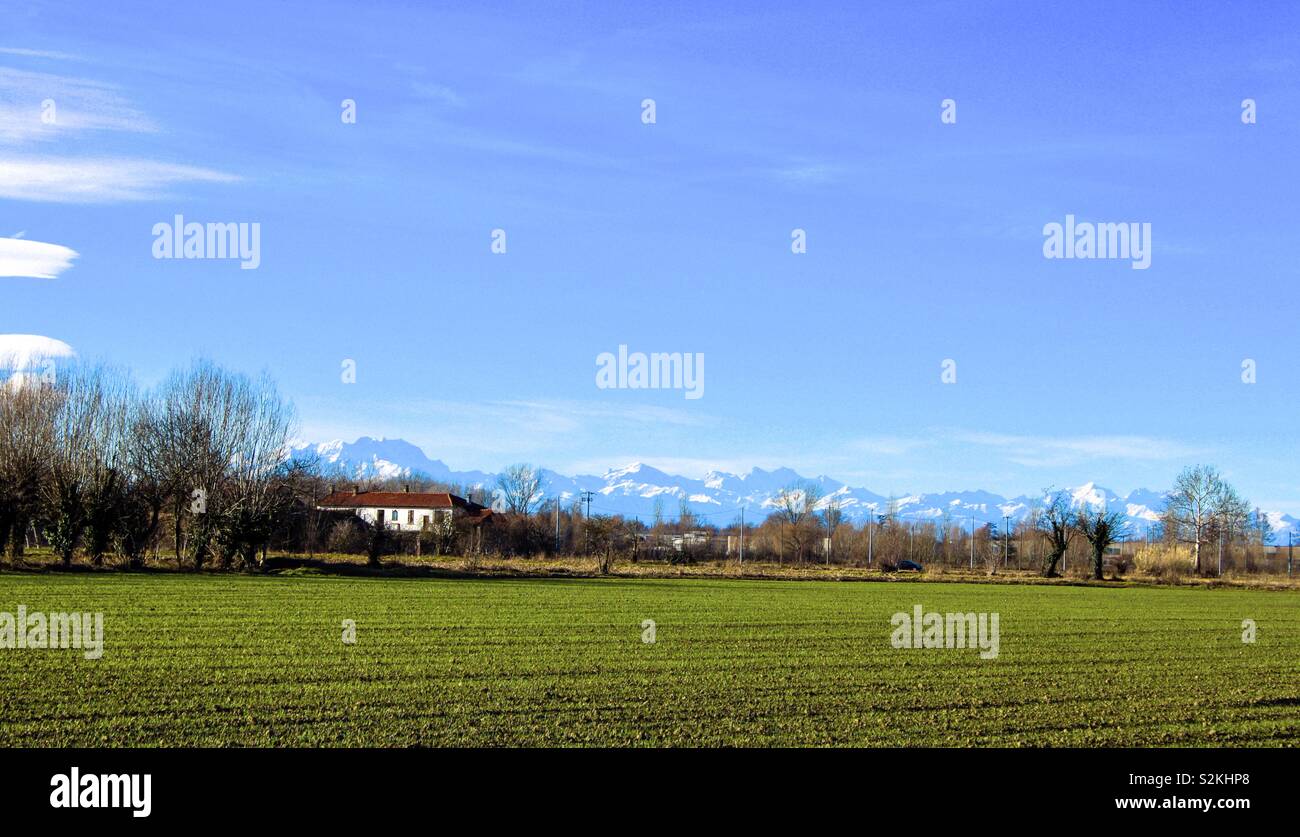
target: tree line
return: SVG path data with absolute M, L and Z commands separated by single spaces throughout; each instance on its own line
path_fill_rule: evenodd
M 522 463 L 504 469 L 493 486 L 453 486 L 419 478 L 365 481 L 288 454 L 297 423 L 294 410 L 267 375 L 249 376 L 200 360 L 143 389 L 123 370 L 103 365 L 73 364 L 58 368 L 50 380 L 22 376 L 0 384 L 0 554 L 18 563 L 29 545 L 48 546 L 65 567 L 80 557 L 98 567 L 111 557 L 126 567 L 141 567 L 149 556 L 161 561 L 164 548 L 179 567 L 260 567 L 271 549 L 293 554 L 328 552 L 365 554 L 373 565 L 390 554 L 593 555 L 607 568 L 616 558 L 676 562 L 739 559 L 742 543 L 747 560 L 799 565 L 815 562 L 895 568 L 907 561 L 923 565 L 1035 568 L 1047 577 L 1059 574 L 1068 555 L 1077 554 L 1100 579 L 1109 548 L 1132 537 L 1121 511 L 1072 506 L 1069 495 L 1047 490 L 1044 501 L 1001 530 L 994 524 L 968 528 L 949 512 L 923 521 L 904 521 L 895 499 L 854 525 L 837 495 L 822 496 L 817 483 L 798 482 L 777 493 L 758 521 L 720 523 L 697 515 L 683 497 L 670 521 L 659 498 L 651 522 L 615 515 L 585 515 L 581 498 L 547 497 L 541 469 Z M 1268 523 L 1213 467 L 1197 465 L 1179 474 L 1160 522 L 1144 537 L 1188 547 L 1197 574 L 1219 569 L 1206 557 L 1213 546 L 1266 545 L 1271 539 Z M 457 520 L 438 521 L 422 532 L 396 534 L 349 513 L 322 513 L 317 502 L 341 484 L 367 490 L 394 490 L 402 482 L 421 491 L 449 491 L 494 508 L 493 525 L 471 532 Z
M 1046 488 L 1043 499 L 1000 528 L 997 524 L 970 525 L 949 510 L 924 520 L 906 520 L 895 498 L 856 523 L 850 521 L 839 495 L 824 496 L 816 482 L 800 481 L 783 488 L 759 512 L 757 521 L 716 524 L 698 516 L 684 498 L 679 498 L 676 519 L 668 520 L 660 497 L 650 521 L 615 514 L 583 519 L 580 498 L 565 509 L 557 498 L 544 499 L 539 469 L 525 464 L 509 468 L 498 479 L 497 496 L 504 499 L 510 537 L 498 539 L 498 549 L 517 555 L 577 551 L 632 560 L 661 558 L 673 563 L 740 559 L 742 539 L 747 560 L 800 566 L 818 563 L 898 569 L 904 562 L 995 571 L 1002 568 L 1030 569 L 1050 578 L 1061 575 L 1068 557 L 1073 567 L 1087 567 L 1090 576 L 1102 579 L 1109 560 L 1115 573 L 1127 572 L 1133 560 L 1117 547 L 1186 546 L 1191 554 L 1191 571 L 1199 575 L 1217 573 L 1220 566 L 1205 559 L 1211 548 L 1247 555 L 1247 566 L 1274 540 L 1266 515 L 1250 506 L 1213 466 L 1189 466 L 1178 475 L 1161 516 L 1141 533 L 1133 531 L 1123 510 L 1075 504 L 1068 493 Z M 578 540 L 551 541 L 552 522 L 558 520 L 565 534 L 576 526 Z
M 101 565 L 111 553 L 133 568 L 141 565 L 150 549 L 157 547 L 164 524 L 170 527 L 175 558 L 198 568 L 210 562 L 223 566 L 256 564 L 300 495 L 301 469 L 287 458 L 288 441 L 295 425 L 294 411 L 267 376 L 250 377 L 201 361 L 170 374 L 155 387 L 143 391 L 125 371 L 102 365 L 73 364 L 57 369 L 50 380 L 26 378 L 0 385 L 0 550 L 12 561 L 21 560 L 28 543 L 47 543 L 65 567 L 81 552 L 91 564 Z
M 804 560 L 810 544 L 821 538 L 824 554 L 834 555 L 836 539 L 845 543 L 842 551 L 861 556 L 864 529 L 869 563 L 873 552 L 888 566 L 902 560 L 917 559 L 951 565 L 959 562 L 968 548 L 971 562 L 991 569 L 1011 565 L 1013 548 L 1018 567 L 1035 567 L 1047 578 L 1059 575 L 1064 560 L 1071 551 L 1084 553 L 1093 578 L 1102 579 L 1109 548 L 1138 538 L 1123 511 L 1084 504 L 1076 509 L 1070 494 L 1048 488 L 1043 493 L 1044 499 L 1024 512 L 1002 533 L 994 523 L 966 531 L 945 510 L 937 519 L 915 524 L 901 521 L 895 499 L 856 529 L 843 523 L 844 511 L 835 497 L 822 499 L 815 483 L 801 483 L 778 493 L 774 515 L 782 532 L 778 542 L 783 552 L 787 546 L 798 561 Z M 1264 547 L 1274 540 L 1266 515 L 1250 506 L 1214 467 L 1203 465 L 1187 466 L 1177 477 L 1160 518 L 1143 533 L 1144 541 L 1189 546 L 1195 575 L 1209 574 L 1211 567 L 1204 554 L 1209 547 Z

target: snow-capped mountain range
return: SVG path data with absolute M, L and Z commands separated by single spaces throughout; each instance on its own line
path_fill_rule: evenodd
M 578 499 L 584 491 L 594 492 L 593 514 L 620 514 L 651 522 L 658 500 L 665 519 L 677 519 L 683 499 L 697 518 L 720 526 L 735 522 L 744 506 L 747 521 L 758 522 L 775 509 L 775 498 L 783 489 L 799 483 L 812 483 L 821 490 L 820 508 L 837 499 L 846 519 L 858 522 L 873 514 L 884 513 L 892 498 L 824 476 L 808 479 L 786 467 L 769 471 L 756 467 L 744 475 L 713 471 L 698 479 L 672 475 L 640 462 L 597 475 L 568 476 L 543 468 L 542 481 L 545 498 L 559 496 L 566 505 Z M 480 471 L 456 471 L 405 440 L 363 437 L 352 443 L 339 441 L 294 446 L 295 459 L 318 459 L 323 470 L 336 472 L 341 479 L 424 477 L 449 484 L 482 490 L 490 497 L 497 475 Z M 982 489 L 894 496 L 892 502 L 903 521 L 941 521 L 946 513 L 954 524 L 1004 526 L 1004 515 L 1016 521 L 1044 499 L 1041 494 L 1008 498 Z M 1165 492 L 1139 489 L 1122 496 L 1093 483 L 1066 489 L 1075 507 L 1087 506 L 1123 510 L 1134 533 L 1142 533 L 1158 521 L 1165 504 Z M 1279 511 L 1265 510 L 1278 544 L 1286 544 L 1289 531 L 1300 541 L 1300 519 Z

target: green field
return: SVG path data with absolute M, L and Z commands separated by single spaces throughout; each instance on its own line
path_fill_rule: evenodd
M 278 576 L 63 574 L 0 574 L 0 611 L 103 611 L 105 654 L 93 662 L 74 650 L 0 650 L 0 746 L 429 745 L 1272 745 L 1300 743 L 1300 595 L 1271 591 L 912 583 L 779 582 L 687 579 L 455 580 Z M 891 648 L 889 616 L 916 604 L 931 610 L 1000 613 L 1001 650 L 996 660 L 981 660 L 977 650 Z M 1243 644 L 1241 622 L 1249 617 L 1259 625 L 1256 644 Z M 342 643 L 344 619 L 357 621 L 357 644 Z M 656 643 L 642 642 L 643 619 L 656 621 Z

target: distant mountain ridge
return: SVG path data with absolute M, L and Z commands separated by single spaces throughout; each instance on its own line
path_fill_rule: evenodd
M 769 471 L 755 467 L 744 475 L 712 470 L 701 479 L 671 475 L 644 463 L 635 463 L 597 475 L 568 476 L 543 468 L 542 472 L 543 493 L 547 499 L 558 495 L 565 505 L 576 501 L 584 491 L 594 491 L 593 514 L 621 514 L 651 522 L 659 499 L 666 519 L 676 519 L 683 498 L 697 517 L 716 525 L 727 525 L 738 519 L 742 505 L 749 521 L 758 522 L 775 508 L 775 498 L 781 490 L 797 482 L 815 483 L 823 493 L 822 508 L 834 497 L 839 501 L 846 520 L 858 522 L 886 510 L 892 498 L 824 476 L 809 479 L 786 467 Z M 300 460 L 317 458 L 324 469 L 336 471 L 342 479 L 424 477 L 446 483 L 492 491 L 497 475 L 481 471 L 456 471 L 405 440 L 363 437 L 354 442 L 335 441 L 294 446 L 293 457 Z M 893 499 L 902 520 L 940 522 L 946 513 L 954 523 L 1004 526 L 1003 517 L 1019 520 L 1044 496 L 1026 495 L 1009 498 L 982 489 L 897 496 Z M 1086 505 L 1123 511 L 1134 533 L 1142 533 L 1159 520 L 1165 504 L 1165 492 L 1139 488 L 1122 496 L 1092 482 L 1065 490 L 1075 508 Z M 1275 544 L 1286 545 L 1289 531 L 1300 541 L 1300 519 L 1280 511 L 1264 510 L 1275 533 Z

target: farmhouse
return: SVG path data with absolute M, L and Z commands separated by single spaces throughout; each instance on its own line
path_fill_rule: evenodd
M 351 511 L 368 523 L 380 525 L 392 531 L 417 532 L 445 519 L 466 523 L 476 528 L 489 521 L 493 513 L 488 508 L 448 492 L 412 493 L 407 485 L 401 492 L 361 491 L 357 488 L 344 492 L 335 491 L 318 502 L 317 509 L 321 511 Z

